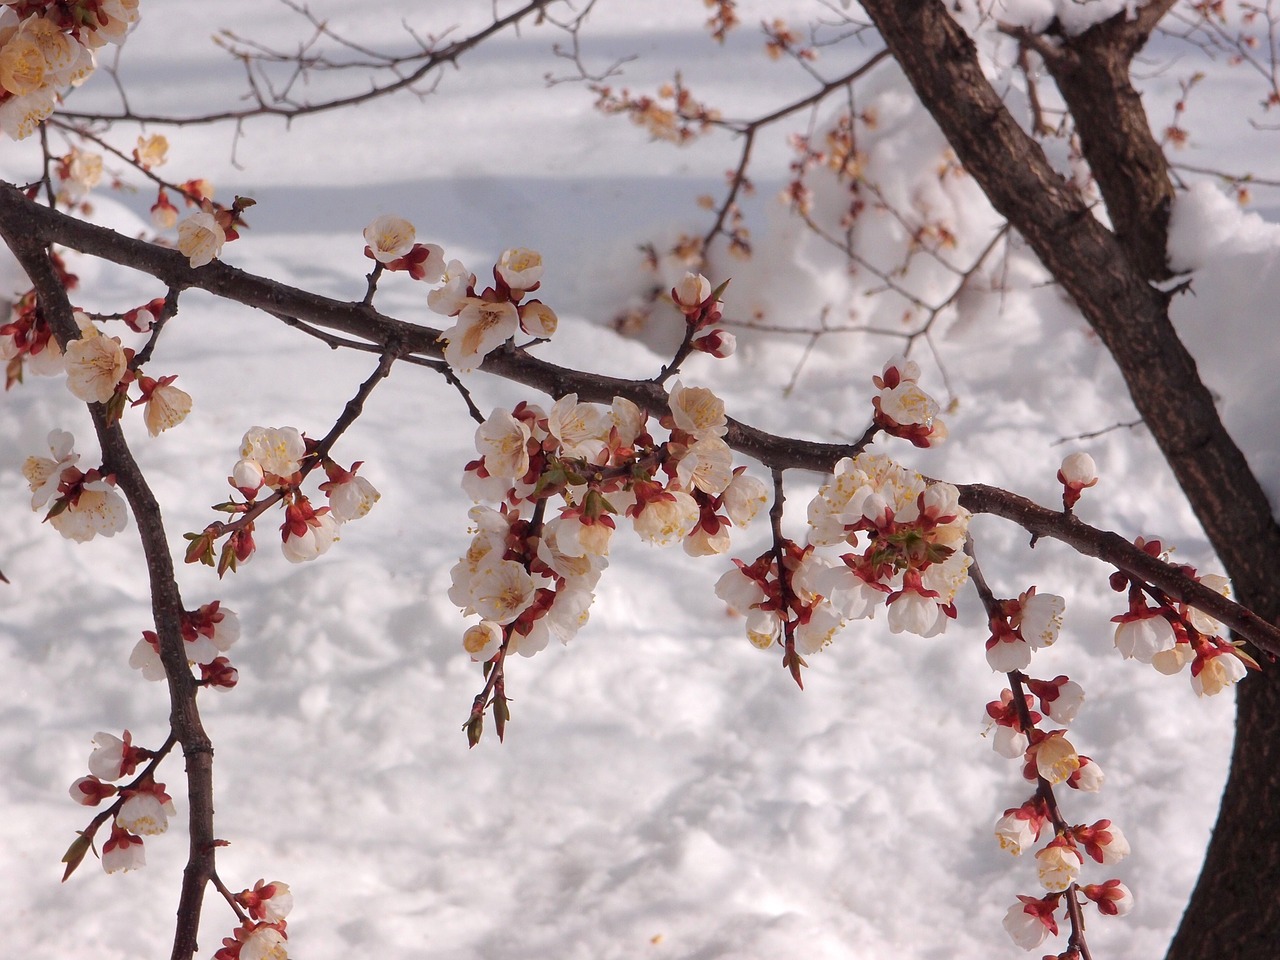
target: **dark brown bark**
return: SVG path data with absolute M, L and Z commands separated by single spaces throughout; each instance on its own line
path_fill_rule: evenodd
M 934 0 L 864 0 L 864 6 L 961 160 L 997 208 L 1026 239 L 1092 325 L 1119 365 L 1133 398 L 1234 583 L 1238 597 L 1271 623 L 1280 615 L 1280 535 L 1270 505 L 1237 446 L 1226 433 L 1193 360 L 1178 339 L 1168 318 L 1167 299 L 1147 281 L 1168 275 L 1164 255 L 1169 190 L 1167 172 L 1143 109 L 1127 78 L 1127 65 L 1167 3 L 1147 8 L 1134 25 L 1112 21 L 1060 46 L 1038 43 L 1071 109 L 1116 232 L 1101 226 L 1070 187 L 1052 171 L 1038 145 L 1019 128 L 981 72 L 970 38 Z M 1224 958 L 1274 960 L 1280 951 L 1280 818 L 1267 815 L 1280 805 L 1280 679 L 1273 668 L 1243 684 L 1238 695 L 1237 735 L 1229 781 L 1203 871 L 1169 955 L 1169 960 Z
M 198 687 L 190 669 L 181 624 L 183 608 L 159 506 L 132 453 L 118 423 L 109 422 L 104 404 L 94 403 L 89 406 L 103 456 L 104 472 L 114 475 L 117 486 L 126 498 L 137 526 L 147 565 L 153 618 L 170 694 L 170 729 L 182 747 L 186 763 L 189 842 L 189 855 L 180 891 L 172 960 L 187 960 L 195 955 L 205 887 L 214 873 L 216 847 L 213 832 L 213 746 L 202 724 L 196 700 Z M 0 217 L 0 235 L 30 278 L 36 290 L 40 306 L 62 346 L 80 336 L 66 292 L 54 268 L 45 242 L 35 234 L 21 229 L 14 219 Z

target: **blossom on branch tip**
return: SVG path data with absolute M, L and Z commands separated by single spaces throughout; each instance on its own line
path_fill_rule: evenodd
M 267 883 L 260 879 L 255 884 L 252 890 L 245 890 L 235 896 L 236 902 L 246 909 L 252 920 L 274 923 L 285 920 L 293 907 L 293 896 L 288 885 L 280 881 L 274 881 Z
M 1108 916 L 1124 916 L 1132 910 L 1134 898 L 1127 886 L 1117 879 L 1111 879 L 1099 884 L 1082 885 L 1079 889 L 1084 896 L 1095 903 L 1100 914 Z
M 281 528 L 283 553 L 290 562 L 299 563 L 313 560 L 327 552 L 338 538 L 339 522 L 327 508 L 313 509 L 305 498 L 301 497 L 286 507 L 286 519 Z
M 1080 765 L 1068 778 L 1066 782 L 1069 787 L 1085 792 L 1092 793 L 1099 792 L 1105 780 L 1105 776 L 1098 764 L 1089 757 L 1081 755 L 1079 757 Z
M 139 136 L 133 152 L 134 159 L 145 169 L 151 169 L 163 165 L 167 160 L 169 143 L 166 137 L 158 134 L 145 137 Z
M 141 838 L 131 834 L 114 822 L 111 827 L 110 837 L 103 846 L 101 860 L 105 873 L 127 872 L 145 866 L 145 852 Z
M 1066 457 L 1063 461 L 1057 475 L 1064 488 L 1063 493 L 1064 510 L 1070 510 L 1080 498 L 1083 490 L 1095 486 L 1098 481 L 1096 465 L 1092 457 L 1085 452 L 1077 452 Z
M 538 251 L 522 248 L 510 248 L 502 253 L 495 267 L 495 274 L 512 291 L 528 291 L 534 289 L 539 285 L 544 269 L 543 259 Z
M 1197 653 L 1191 667 L 1191 684 L 1198 697 L 1213 696 L 1232 686 L 1247 675 L 1247 667 L 1238 654 L 1237 648 L 1228 643 L 1222 642 L 1211 646 L 1205 643 L 1205 651 Z
M 320 489 L 326 494 L 331 512 L 340 524 L 364 517 L 380 499 L 381 495 L 374 485 L 364 477 L 356 475 L 363 462 L 356 462 L 348 471 L 328 461 L 325 465 L 327 481 L 320 484 Z
M 116 787 L 103 782 L 96 776 L 80 777 L 73 783 L 69 790 L 70 796 L 76 803 L 87 806 L 97 806 L 102 800 L 115 795 L 117 791 Z
M 502 643 L 504 636 L 501 626 L 490 620 L 483 620 L 479 623 L 469 626 L 464 633 L 462 643 L 464 649 L 474 661 L 486 662 L 496 655 Z
M 1049 934 L 1057 935 L 1058 929 L 1054 914 L 1058 904 L 1058 896 L 1051 896 L 1040 899 L 1019 895 L 1018 902 L 1009 909 L 1003 921 L 1004 928 L 1017 945 L 1029 951 L 1039 946 Z
M 1086 853 L 1097 862 L 1103 864 L 1114 864 L 1128 856 L 1132 849 L 1122 831 L 1109 820 L 1100 820 L 1089 826 L 1079 826 L 1072 830 L 1076 842 L 1084 846 Z
M 227 239 L 225 230 L 211 213 L 201 210 L 191 214 L 178 225 L 178 250 L 187 257 L 192 268 L 197 268 L 209 263 L 218 256 Z
M 556 331 L 558 327 L 558 317 L 550 307 L 538 300 L 534 299 L 521 304 L 518 308 L 521 329 L 527 334 L 542 339 L 550 338 Z
M 98 732 L 93 739 L 95 747 L 89 758 L 88 765 L 91 774 L 100 780 L 111 782 L 134 773 L 138 765 L 149 756 L 148 752 L 132 745 L 130 732 L 125 729 L 122 739 L 106 732 Z
M 271 475 L 279 481 L 285 481 L 301 469 L 301 462 L 307 452 L 305 442 L 299 431 L 294 427 L 270 428 L 254 426 L 244 435 L 240 449 L 240 458 L 255 461 L 265 474 Z
M 363 230 L 363 235 L 368 245 L 367 254 L 380 263 L 386 264 L 401 257 L 412 249 L 416 235 L 415 226 L 407 220 L 393 215 L 381 215 L 374 220 Z
M 183 422 L 192 409 L 192 398 L 188 393 L 172 385 L 176 376 L 167 376 L 154 381 L 151 377 L 140 376 L 137 381 L 143 396 L 134 404 L 144 403 L 144 420 L 150 436 L 154 437 L 166 430 Z

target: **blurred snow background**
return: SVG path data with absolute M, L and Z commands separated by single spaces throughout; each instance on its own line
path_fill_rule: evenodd
M 299 568 L 285 562 L 264 523 L 259 558 L 221 584 L 207 567 L 180 571 L 187 606 L 219 599 L 241 614 L 240 687 L 200 698 L 215 747 L 220 876 L 235 891 L 264 876 L 291 884 L 290 954 L 310 960 L 365 954 L 417 958 L 981 958 L 1022 955 L 999 926 L 1016 893 L 1037 894 L 1034 864 L 999 852 L 991 825 L 1029 793 L 1017 770 L 984 741 L 984 706 L 1003 686 L 985 664 L 983 616 L 970 592 L 945 637 L 890 636 L 881 619 L 855 624 L 811 664 L 802 694 L 770 654 L 752 649 L 710 590 L 725 565 L 618 539 L 589 623 L 572 645 L 509 664 L 509 737 L 468 750 L 461 726 L 482 678 L 459 648 L 464 621 L 445 598 L 449 569 L 467 542 L 467 501 L 457 484 L 475 429 L 456 395 L 431 372 L 405 366 L 377 391 L 334 455 L 362 461 L 384 498 L 324 559 Z M 615 375 L 651 377 L 665 357 L 607 325 L 648 283 L 635 247 L 707 229 L 694 198 L 719 193 L 738 146 L 723 133 L 678 150 L 596 110 L 582 85 L 543 86 L 560 33 L 530 25 L 468 53 L 429 98 L 397 97 L 284 126 L 275 120 L 173 131 L 169 178 L 208 177 L 222 198 L 254 196 L 250 232 L 223 252 L 228 263 L 337 298 L 360 299 L 367 268 L 360 231 L 377 213 L 396 212 L 481 275 L 507 246 L 534 246 L 549 263 L 540 294 L 563 318 L 547 359 Z M 20 465 L 54 427 L 72 430 L 94 464 L 89 418 L 60 382 L 33 378 L 0 401 L 0 606 L 0 668 L 11 684 L 0 705 L 0 887 L 11 954 L 165 955 L 185 850 L 180 760 L 161 768 L 182 814 L 168 835 L 148 841 L 146 870 L 105 878 L 91 860 L 64 886 L 59 857 L 89 816 L 65 797 L 100 729 L 158 745 L 166 730 L 166 691 L 131 672 L 126 660 L 150 613 L 135 532 L 81 546 L 62 541 L 31 512 Z M 1052 505 L 1061 456 L 1085 448 L 1104 477 L 1078 512 L 1127 536 L 1158 533 L 1201 570 L 1215 569 L 1204 538 L 1142 428 L 1059 442 L 1136 418 L 1111 359 L 1018 247 L 989 263 L 913 352 L 935 394 L 953 402 L 950 443 L 934 451 L 876 445 L 932 477 L 999 484 Z M 1227 763 L 1233 710 L 1228 697 L 1200 703 L 1186 682 L 1117 658 L 1108 618 L 1121 610 L 1101 566 L 987 517 L 973 524 L 985 572 L 1001 596 L 1036 586 L 1068 597 L 1065 636 L 1032 664 L 1038 677 L 1069 673 L 1089 695 L 1072 737 L 1108 774 L 1102 794 L 1064 798 L 1073 823 L 1110 817 L 1129 834 L 1134 855 L 1090 880 L 1119 875 L 1138 898 L 1129 918 L 1093 920 L 1088 935 L 1096 957 L 1159 956 L 1198 871 Z M 189 422 L 153 441 L 131 417 L 130 438 L 161 499 L 172 542 L 206 524 L 249 425 L 290 425 L 320 436 L 373 364 L 299 336 L 271 318 L 189 291 L 154 360 L 196 398 Z M 1203 183 L 1178 203 L 1172 256 L 1195 275 L 1195 296 L 1177 301 L 1177 320 L 1265 484 L 1276 478 L 1274 335 L 1277 229 Z M 611 84 L 649 93 L 679 68 L 696 95 L 731 117 L 758 115 L 813 88 L 796 66 L 765 60 L 755 23 L 813 9 L 803 1 L 742 3 L 744 25 L 720 48 L 706 38 L 700 3 L 600 3 L 583 37 L 594 63 L 639 54 Z M 729 360 L 691 359 L 683 380 L 715 388 L 733 416 L 767 429 L 827 440 L 856 438 L 870 413 L 870 378 L 901 341 L 867 334 L 830 335 L 806 358 L 803 337 L 755 334 Z M 902 302 L 865 296 L 834 255 L 776 202 L 789 158 L 783 130 L 759 140 L 748 221 L 757 250 L 750 262 L 720 260 L 729 316 L 809 328 L 824 303 L 843 295 L 858 322 L 901 330 Z M 243 88 L 238 67 L 208 40 L 216 26 L 287 46 L 306 32 L 284 5 L 227 0 L 197 24 L 190 5 L 147 4 L 119 66 L 136 111 L 187 113 L 235 103 Z M 953 262 L 971 263 L 996 224 L 971 182 L 936 178 L 941 140 L 893 67 L 880 67 L 857 91 L 880 120 L 864 141 L 871 174 L 907 206 L 920 201 L 962 237 Z M 1187 163 L 1265 174 L 1273 140 L 1233 110 L 1243 75 L 1200 62 L 1210 73 L 1189 107 Z M 382 0 L 357 5 L 314 3 L 335 31 L 363 43 L 393 43 L 419 4 Z M 84 307 L 123 310 L 163 292 L 143 277 L 74 257 Z M 96 191 L 96 218 L 131 235 L 145 231 L 149 188 L 132 197 Z M 378 293 L 383 311 L 439 327 L 420 286 L 392 275 Z M 858 239 L 887 268 L 906 240 L 892 216 L 869 213 Z M 426 30 L 485 23 L 490 3 L 433 2 Z M 1177 68 L 1143 80 L 1153 123 L 1163 123 L 1178 93 Z M 529 393 L 479 374 L 467 379 L 481 409 L 512 405 Z M 211 954 L 235 920 L 214 894 L 208 898 L 201 955 Z M 821 478 L 788 473 L 791 533 L 803 535 L 803 505 Z M 114 108 L 111 82 L 101 73 L 74 96 L 77 108 Z M 0 175 L 24 182 L 36 171 L 24 147 L 4 145 Z M 817 65 L 834 76 L 875 52 L 871 40 Z M 736 539 L 734 556 L 755 557 L 768 533 L 761 521 Z M 912 274 L 932 303 L 951 280 Z M 1188 54 L 1161 38 L 1152 58 Z

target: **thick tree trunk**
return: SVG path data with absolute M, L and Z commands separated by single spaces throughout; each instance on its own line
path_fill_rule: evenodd
M 1134 402 L 1169 463 L 1234 584 L 1238 598 L 1272 623 L 1280 616 L 1280 535 L 1271 506 L 1238 447 L 1226 432 L 1194 363 L 1169 322 L 1167 298 L 1149 283 L 1167 276 L 1165 249 L 1170 197 L 1167 165 L 1128 77 L 1128 65 L 1170 2 L 1148 4 L 1134 20 L 1117 19 L 1070 39 L 1022 36 L 1045 60 L 1071 110 L 1116 231 L 1100 224 L 1073 189 L 1052 170 L 1038 144 L 1018 126 L 982 72 L 971 40 L 936 0 L 862 0 L 881 35 L 969 173 L 981 185 L 994 206 L 1021 233 L 1106 344 L 1125 377 Z M 1237 732 L 1230 776 L 1202 873 L 1167 960 L 1277 960 L 1280 949 L 1280 818 L 1269 814 L 1280 809 L 1280 666 L 1242 683 L 1238 698 Z

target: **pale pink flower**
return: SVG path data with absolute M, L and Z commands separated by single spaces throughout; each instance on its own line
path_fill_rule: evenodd
M 1202 634 L 1208 637 L 1221 633 L 1222 626 L 1220 622 L 1214 618 L 1194 607 L 1188 607 L 1187 614 L 1192 626 Z M 1204 586 L 1225 597 L 1230 597 L 1230 581 L 1225 577 L 1213 573 L 1199 577 L 1199 582 Z
M 583 458 L 594 463 L 604 449 L 611 423 L 601 409 L 592 404 L 578 402 L 576 393 L 563 396 L 554 404 L 548 416 L 548 430 L 561 444 L 561 455 L 567 458 Z
M 191 267 L 195 268 L 208 264 L 219 255 L 226 241 L 225 231 L 212 214 L 204 211 L 195 211 L 178 224 L 178 250 L 188 258 Z
M 254 495 L 264 484 L 264 469 L 256 459 L 246 458 L 238 460 L 233 468 L 232 476 L 229 478 L 234 486 L 248 497 Z
M 535 583 L 522 564 L 513 560 L 498 560 L 477 571 L 471 582 L 470 589 L 472 604 L 481 617 L 501 625 L 509 624 L 531 605 L 535 597 Z
M 1246 676 L 1247 669 L 1243 661 L 1224 648 L 1205 658 L 1199 658 L 1200 666 L 1199 672 L 1195 669 L 1196 663 L 1192 666 L 1191 684 L 1197 696 L 1213 696 L 1232 686 Z
M 464 650 L 470 655 L 472 660 L 483 662 L 488 661 L 498 652 L 503 640 L 503 632 L 501 626 L 490 620 L 483 620 L 479 623 L 471 625 L 464 633 L 462 642 Z
M 375 260 L 385 264 L 402 257 L 412 249 L 417 234 L 414 225 L 407 220 L 393 215 L 383 215 L 378 217 L 365 228 L 363 235 Z
M 661 546 L 666 546 L 682 540 L 698 521 L 700 512 L 697 503 L 689 494 L 677 491 L 670 494 L 674 499 L 651 500 L 642 511 L 633 516 L 633 525 L 636 532 L 644 541 Z
M 828 604 L 824 603 L 815 608 L 807 622 L 798 625 L 794 628 L 793 637 L 798 651 L 803 654 L 810 654 L 818 652 L 830 643 L 845 624 L 844 619 Z
M 766 595 L 759 583 L 748 577 L 735 565 L 725 572 L 716 583 L 714 590 L 716 596 L 720 598 L 732 612 L 745 615 L 751 610 L 754 605 L 765 601 Z
M 1034 757 L 1038 775 L 1053 786 L 1065 781 L 1080 767 L 1081 761 L 1073 745 L 1062 735 L 1061 731 L 1054 731 L 1043 738 L 1034 746 Z
M 1027 951 L 1034 950 L 1044 941 L 1051 931 L 1050 925 L 1053 921 L 1051 912 L 1046 918 L 1042 913 L 1032 909 L 1030 904 L 1019 902 L 1010 907 L 1002 923 L 1003 927 L 1017 945 Z M 1056 932 L 1056 924 L 1052 924 L 1052 932 Z M 1039 900 L 1031 903 L 1040 904 Z
M 763 506 L 768 503 L 768 489 L 764 483 L 757 478 L 744 473 L 736 473 L 722 494 L 724 510 L 731 522 L 740 527 L 746 527 Z
M 1068 786 L 1083 792 L 1094 793 L 1099 792 L 1105 781 L 1105 776 L 1098 764 L 1090 758 L 1085 756 L 1079 756 L 1080 766 L 1067 780 Z
M 558 317 L 550 307 L 538 300 L 530 300 L 520 305 L 518 309 L 521 327 L 524 331 L 532 336 L 545 339 L 552 337 L 558 327 Z
M 167 831 L 168 817 L 176 815 L 176 810 L 171 800 L 167 798 L 163 799 L 151 790 L 140 790 L 127 797 L 117 815 L 116 824 L 131 834 L 143 836 L 158 835 Z
M 335 483 L 326 491 L 332 515 L 341 523 L 364 517 L 368 514 L 381 495 L 371 482 L 362 476 L 353 475 L 346 481 Z
M 276 927 L 268 924 L 259 924 L 246 938 L 240 948 L 239 960 L 287 960 L 286 936 Z
M 145 854 L 142 839 L 129 833 L 114 823 L 111 829 L 111 835 L 102 848 L 101 860 L 105 873 L 127 872 L 145 866 Z
M 72 433 L 56 429 L 49 433 L 47 439 L 53 458 L 32 456 L 27 458 L 21 469 L 32 493 L 32 510 L 39 510 L 56 494 L 62 472 L 79 461 L 80 455 L 73 451 L 74 439 Z
M 1094 485 L 1097 481 L 1098 477 L 1096 465 L 1092 457 L 1088 453 L 1078 452 L 1069 455 L 1063 460 L 1060 469 L 1063 482 L 1079 488 L 1084 488 Z
M 1051 892 L 1059 892 L 1065 890 L 1076 880 L 1083 862 L 1083 858 L 1079 851 L 1064 838 L 1058 837 L 1036 854 L 1040 882 L 1045 889 Z
M 141 166 L 148 170 L 161 166 L 166 162 L 169 143 L 166 137 L 158 134 L 145 137 L 139 136 L 134 152 L 135 157 Z
M 1026 669 L 1030 664 L 1032 656 L 1031 646 L 1022 638 L 1012 633 L 991 639 L 986 649 L 986 659 L 992 670 L 998 673 L 1009 673 Z
M 1154 656 L 1159 653 L 1170 649 L 1176 644 L 1176 636 L 1171 625 L 1167 619 L 1156 611 L 1152 610 L 1137 618 L 1121 620 L 1115 632 L 1115 646 L 1125 659 L 1135 659 L 1144 663 L 1151 663 Z
M 52 87 L 43 87 L 27 94 L 12 96 L 0 102 L 0 131 L 5 133 L 12 139 L 17 140 L 26 139 L 53 111 L 57 101 L 57 93 Z
M 92 740 L 96 748 L 91 752 L 88 762 L 89 772 L 100 780 L 110 782 L 120 779 L 125 773 L 126 759 L 130 746 L 128 739 L 122 739 L 105 732 L 97 732 Z
M 131 668 L 140 670 L 144 679 L 151 681 L 157 681 L 166 679 L 165 669 L 159 654 L 157 643 L 152 640 L 148 630 L 136 644 L 130 655 L 128 663 Z
M 292 909 L 294 901 L 289 885 L 280 881 L 273 881 L 268 884 L 259 879 L 252 890 L 243 891 L 234 898 L 247 910 L 252 919 L 272 924 L 285 920 Z
M 926 425 L 931 424 L 940 411 L 939 405 L 914 382 L 903 382 L 896 387 L 884 390 L 880 394 L 880 408 L 882 413 L 898 424 L 905 425 L 917 424 Z
M 711 295 L 712 288 L 709 280 L 704 275 L 687 272 L 684 276 L 675 286 L 672 291 L 672 297 L 678 307 L 690 309 L 698 307 Z
M 687 448 L 677 465 L 677 477 L 681 486 L 687 489 L 694 487 L 714 497 L 725 492 L 733 477 L 732 451 L 726 442 L 718 436 L 709 436 L 699 439 Z
M 1076 681 L 1066 680 L 1058 685 L 1058 696 L 1051 700 L 1041 700 L 1046 713 L 1056 722 L 1068 726 L 1074 719 L 1083 703 L 1084 697 L 1084 690 Z
M 529 290 L 540 282 L 544 267 L 541 255 L 536 251 L 523 248 L 511 248 L 502 253 L 496 266 L 496 271 L 506 285 L 513 291 Z
M 468 301 L 467 290 L 469 285 L 474 284 L 475 278 L 459 260 L 448 261 L 442 279 L 443 285 L 430 291 L 427 298 L 429 307 L 433 312 L 447 316 L 456 316 Z
M 904 588 L 888 603 L 888 622 L 891 632 L 896 633 L 908 632 L 926 638 L 936 636 L 944 632 L 947 618 L 944 612 L 935 599 L 925 596 L 914 590 Z
M 777 640 L 782 630 L 782 623 L 776 611 L 755 608 L 747 612 L 745 628 L 749 642 L 758 649 L 767 649 Z
M 50 518 L 49 522 L 63 537 L 79 542 L 86 542 L 99 535 L 110 537 L 125 529 L 128 513 L 124 500 L 115 490 L 113 484 L 104 479 L 83 484 L 77 503 Z
M 1159 672 L 1165 675 L 1176 675 L 1188 664 L 1195 660 L 1195 654 L 1191 644 L 1184 642 L 1175 644 L 1170 649 L 1161 651 L 1152 656 L 1151 663 Z
M 287 478 L 299 471 L 306 451 L 305 442 L 298 430 L 292 427 L 270 428 L 254 426 L 244 436 L 240 450 L 241 458 L 255 460 L 265 472 L 280 478 Z
M 1059 596 L 1028 591 L 1019 597 L 1020 610 L 1012 619 L 1013 626 L 1017 628 L 1034 650 L 1052 645 L 1057 639 L 1062 625 L 1065 608 L 1065 600 Z
M 727 422 L 723 403 L 710 389 L 698 387 L 685 388 L 679 380 L 675 380 L 669 392 L 669 406 L 676 427 L 698 438 L 707 437 L 723 437 L 727 431 Z
M 330 512 L 314 515 L 314 523 L 308 521 L 300 533 L 291 528 L 282 542 L 282 548 L 284 555 L 290 562 L 299 563 L 313 560 L 326 553 L 338 538 L 340 522 Z
M 151 437 L 155 437 L 161 432 L 179 424 L 187 417 L 192 408 L 192 398 L 188 393 L 170 383 L 161 382 L 151 393 L 145 404 L 144 411 L 144 421 Z
M 68 377 L 67 386 L 75 396 L 85 402 L 108 402 L 115 393 L 120 380 L 128 369 L 128 361 L 123 347 L 117 338 L 97 335 L 76 339 L 68 344 L 65 353 L 65 365 Z
M 1134 901 L 1131 891 L 1120 880 L 1112 879 L 1100 884 L 1090 884 L 1081 886 L 1079 891 L 1096 904 L 1100 914 L 1107 916 L 1122 916 L 1128 914 L 1132 909 Z
M 69 795 L 76 803 L 87 806 L 96 806 L 105 799 L 115 795 L 117 789 L 93 776 L 78 778 L 69 789 Z
M 999 755 L 1008 759 L 1018 759 L 1024 756 L 1029 744 L 1029 739 L 1025 733 L 1013 727 L 1004 725 L 997 725 L 992 738 L 992 745 L 995 752 Z
M 996 824 L 994 832 L 1001 848 L 1015 855 L 1019 855 L 1033 844 L 1038 838 L 1044 822 L 1043 818 L 1023 808 L 1015 808 L 1006 812 Z
M 479 366 L 488 354 L 514 336 L 518 328 L 519 318 L 516 306 L 509 302 L 491 302 L 468 296 L 458 314 L 455 325 L 442 332 L 441 339 L 447 341 L 443 351 L 445 359 L 456 371 L 468 372 Z

